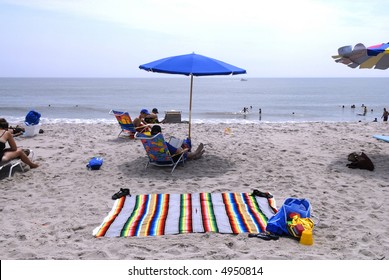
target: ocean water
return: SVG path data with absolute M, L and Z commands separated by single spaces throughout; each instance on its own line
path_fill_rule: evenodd
M 380 120 L 384 106 L 389 109 L 389 79 L 385 78 L 248 78 L 243 82 L 240 76 L 229 76 L 225 77 L 195 77 L 193 85 L 192 123 L 222 123 L 295 122 L 348 122 Z M 102 122 L 113 123 L 117 121 L 109 113 L 110 109 L 128 111 L 134 119 L 142 108 L 158 108 L 160 120 L 164 117 L 165 112 L 172 110 L 181 111 L 182 120 L 189 120 L 190 78 L 185 76 L 179 77 L 167 78 L 22 78 L 0 78 L 0 116 L 5 118 L 11 123 L 23 121 L 28 111 L 33 110 L 40 112 L 42 123 L 71 122 Z M 359 116 L 363 112 L 362 103 L 368 108 L 367 116 Z M 249 108 L 248 113 L 241 113 L 244 107 Z M 355 104 L 355 109 L 350 108 Z

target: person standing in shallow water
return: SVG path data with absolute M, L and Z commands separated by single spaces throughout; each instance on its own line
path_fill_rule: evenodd
M 385 107 L 384 109 L 383 114 L 381 118 L 382 118 L 384 122 L 387 122 L 388 120 L 389 113 L 386 109 Z

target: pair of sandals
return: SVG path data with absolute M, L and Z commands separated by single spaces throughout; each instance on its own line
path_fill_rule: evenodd
M 261 232 L 259 233 L 250 233 L 249 232 L 248 237 L 252 238 L 254 237 L 262 239 L 267 241 L 272 240 L 278 240 L 279 238 L 279 236 L 269 232 Z
M 253 191 L 252 196 L 255 196 L 269 198 L 273 198 L 273 195 L 271 193 L 267 192 L 262 192 L 256 189 L 254 190 Z
M 275 234 L 268 232 L 261 232 L 259 233 L 249 233 L 248 237 L 252 238 L 253 237 L 259 238 L 267 241 L 272 240 L 278 240 L 279 238 L 279 236 Z M 256 189 L 255 189 L 251 195 L 254 196 L 262 197 L 267 198 L 273 198 L 273 196 L 271 193 L 267 192 L 262 192 Z
M 131 196 L 130 191 L 128 188 L 120 188 L 120 191 L 116 193 L 112 196 L 112 199 L 115 200 L 120 198 L 124 196 Z

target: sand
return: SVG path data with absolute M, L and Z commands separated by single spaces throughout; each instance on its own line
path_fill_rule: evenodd
M 145 169 L 145 150 L 139 141 L 117 137 L 120 130 L 117 124 L 43 124 L 44 133 L 28 138 L 16 137 L 19 146 L 33 149 L 40 167 L 31 171 L 27 166 L 25 173 L 18 170 L 10 180 L 2 171 L 0 182 L 0 260 L 29 260 L 33 259 L 54 260 L 108 260 L 289 260 L 370 260 L 389 259 L 389 202 L 389 144 L 372 138 L 372 134 L 389 134 L 389 126 L 381 122 L 375 123 L 354 123 L 265 123 L 238 125 L 234 124 L 193 124 L 192 129 L 192 141 L 194 145 L 204 143 L 206 152 L 200 160 L 187 162 L 186 167 L 178 167 L 172 176 L 168 169 L 152 167 Z M 305 246 L 290 238 L 284 237 L 276 241 L 267 241 L 256 238 L 248 238 L 247 234 L 234 235 L 213 233 L 170 235 L 159 237 L 95 238 L 92 232 L 103 220 L 113 206 L 112 195 L 122 187 L 129 188 L 132 194 L 215 192 L 250 192 L 254 189 L 272 192 L 279 208 L 287 197 L 307 198 L 311 203 L 313 214 L 317 223 L 314 229 L 314 246 Z M 375 171 L 346 168 L 348 153 L 364 151 L 375 164 Z M 187 124 L 163 124 L 164 135 L 186 136 Z M 92 156 L 104 157 L 104 164 L 99 171 L 88 171 L 86 165 Z M 230 134 L 224 135 L 225 128 L 230 128 Z

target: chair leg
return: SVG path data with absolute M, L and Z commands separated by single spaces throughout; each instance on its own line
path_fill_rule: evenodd
M 173 173 L 177 165 L 178 164 L 175 164 L 172 169 L 171 174 Z
M 10 167 L 9 176 L 7 177 L 11 178 L 12 176 L 12 170 L 13 170 L 12 166 Z
M 33 162 L 35 160 L 35 156 L 34 151 L 30 149 L 30 157 Z
M 12 172 L 14 168 L 14 167 L 19 166 L 20 166 L 21 169 L 24 173 L 24 169 L 20 162 L 19 162 L 12 164 L 10 167 L 9 176 L 7 177 L 11 178 L 12 176 Z

